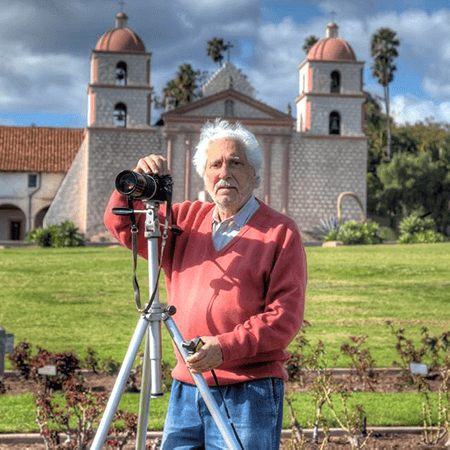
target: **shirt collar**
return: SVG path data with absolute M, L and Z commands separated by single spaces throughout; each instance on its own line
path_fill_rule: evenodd
M 229 223 L 234 222 L 235 225 L 241 228 L 244 226 L 248 219 L 249 215 L 253 212 L 258 208 L 259 204 L 253 195 L 250 198 L 241 208 L 235 215 L 221 222 L 220 221 L 217 216 L 217 207 L 215 207 L 212 218 L 213 223 L 224 223 L 228 222 Z

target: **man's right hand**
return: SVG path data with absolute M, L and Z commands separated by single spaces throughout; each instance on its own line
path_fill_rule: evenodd
M 148 174 L 152 174 L 156 175 L 161 176 L 169 175 L 168 165 L 165 157 L 161 155 L 153 155 L 153 154 L 139 160 L 137 166 L 132 170 L 139 173 Z

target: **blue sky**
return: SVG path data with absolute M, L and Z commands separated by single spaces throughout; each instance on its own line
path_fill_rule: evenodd
M 298 65 L 306 58 L 302 47 L 307 36 L 324 37 L 326 26 L 333 16 L 339 27 L 339 34 L 350 43 L 360 61 L 365 61 L 365 89 L 375 96 L 382 96 L 382 89 L 371 76 L 370 37 L 381 27 L 392 27 L 401 42 L 394 81 L 391 85 L 392 108 L 395 121 L 399 124 L 428 119 L 450 124 L 450 1 L 394 0 L 322 0 L 171 0 L 129 0 L 123 9 L 129 16 L 128 26 L 140 35 L 152 57 L 152 84 L 158 96 L 167 81 L 174 76 L 179 65 L 187 61 L 197 70 L 207 70 L 211 75 L 219 68 L 206 55 L 206 42 L 214 36 L 221 37 L 235 45 L 231 53 L 231 61 L 244 72 L 255 89 L 257 99 L 282 111 L 290 104 L 295 115 L 295 99 L 298 95 Z M 81 127 L 86 125 L 87 105 L 86 88 L 89 81 L 89 60 L 91 52 L 101 35 L 114 26 L 114 17 L 120 10 L 119 1 L 110 0 L 13 0 L 2 6 L 0 17 L 0 125 L 23 125 Z M 161 111 L 153 111 L 152 121 L 156 122 Z

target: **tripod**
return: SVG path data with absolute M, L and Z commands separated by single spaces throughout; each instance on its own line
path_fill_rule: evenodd
M 138 424 L 135 450 L 145 450 L 148 420 L 149 416 L 150 398 L 162 396 L 161 353 L 161 322 L 164 323 L 178 350 L 184 360 L 190 355 L 189 346 L 183 339 L 172 317 L 176 312 L 174 307 L 163 308 L 159 301 L 157 289 L 149 309 L 145 308 L 141 315 L 133 335 L 98 429 L 90 450 L 100 450 L 107 436 L 108 431 L 127 381 L 142 340 L 146 336 L 142 374 L 142 380 L 140 398 Z M 145 211 L 135 211 L 129 208 L 117 208 L 113 213 L 121 215 L 131 215 L 135 213 L 146 213 L 145 236 L 148 243 L 148 269 L 150 292 L 158 283 L 158 239 L 161 235 L 158 217 L 159 203 L 154 201 L 145 201 Z M 238 450 L 242 448 L 235 436 L 229 422 L 225 419 L 209 389 L 208 385 L 201 374 L 190 373 L 229 450 Z

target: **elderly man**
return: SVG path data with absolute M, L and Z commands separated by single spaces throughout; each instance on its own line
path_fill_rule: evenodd
M 253 191 L 259 185 L 262 159 L 257 140 L 252 133 L 241 126 L 218 120 L 213 124 L 209 123 L 203 128 L 194 159 L 194 163 L 214 203 L 184 202 L 173 206 L 173 222 L 184 231 L 175 241 L 170 236 L 163 257 L 169 303 L 177 308 L 175 320 L 185 340 L 201 337 L 204 345 L 184 363 L 178 353 L 176 366 L 172 373 L 174 379 L 164 430 L 162 449 L 222 449 L 226 446 L 192 380 L 189 371 L 203 374 L 219 404 L 224 402 L 244 448 L 250 450 L 278 449 L 282 424 L 284 385 L 287 375 L 284 366 L 289 356 L 285 349 L 299 330 L 303 318 L 306 283 L 306 258 L 299 232 L 291 219 L 273 210 L 253 197 Z M 105 224 L 121 243 L 130 247 L 129 219 L 111 214 L 111 207 L 126 205 L 126 199 L 116 192 L 112 196 L 105 214 Z M 161 155 L 151 155 L 140 160 L 134 171 L 162 176 L 168 173 L 167 160 Z M 147 242 L 141 233 L 138 243 L 139 254 L 147 258 Z M 211 370 L 214 370 L 219 386 L 215 384 Z

